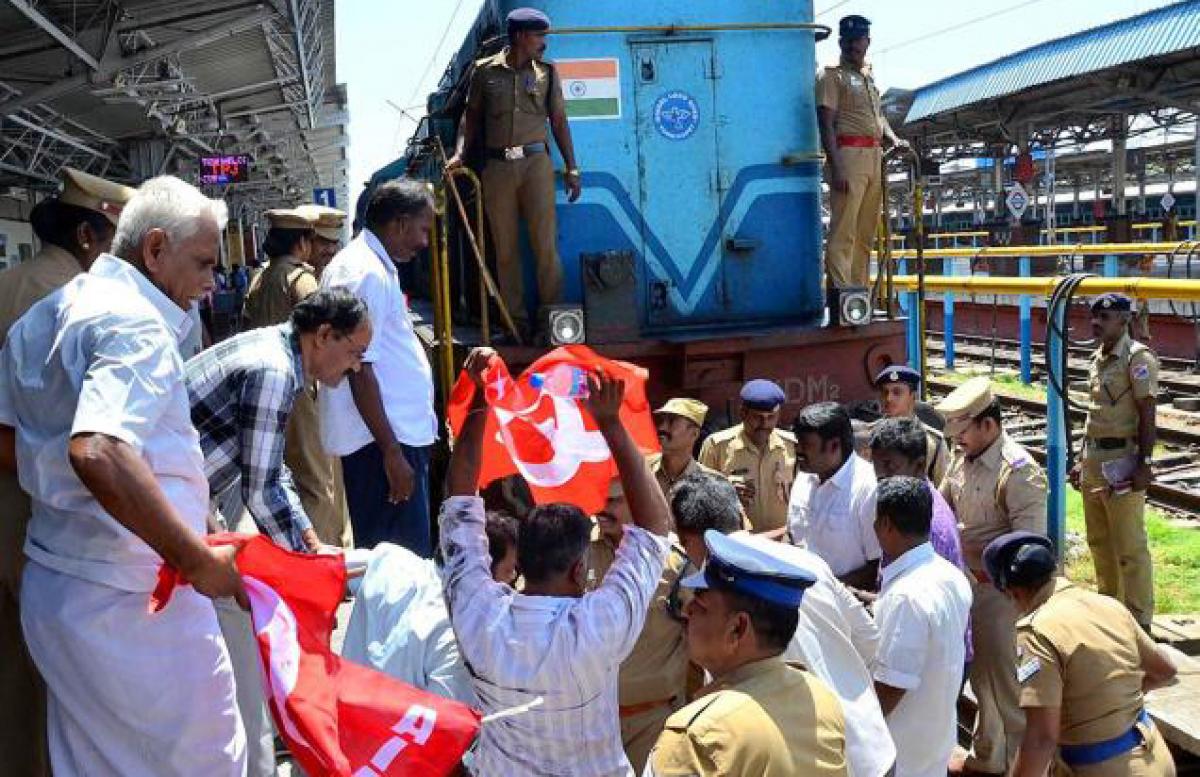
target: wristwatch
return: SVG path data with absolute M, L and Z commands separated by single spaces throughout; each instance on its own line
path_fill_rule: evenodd
M 581 177 L 581 172 L 579 168 L 570 168 L 563 175 L 567 176 Z

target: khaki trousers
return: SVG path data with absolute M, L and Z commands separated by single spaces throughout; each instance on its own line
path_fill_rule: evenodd
M 830 199 L 831 216 L 826 251 L 826 268 L 830 285 L 839 288 L 869 286 L 869 255 L 874 245 L 882 198 L 881 173 L 881 149 L 877 146 L 868 148 L 842 147 L 840 153 L 849 187 L 846 193 L 831 190 Z
M 303 506 L 321 542 L 331 546 L 348 547 L 352 546 L 344 488 L 342 484 L 340 459 L 325 454 L 321 444 L 317 403 L 307 388 L 298 395 L 286 427 L 285 448 L 285 462 L 290 470 Z
M 497 280 L 501 296 L 514 321 L 529 321 L 524 301 L 524 280 L 519 245 L 520 221 L 525 222 L 536 264 L 539 305 L 550 305 L 560 301 L 562 292 L 562 270 L 557 250 L 554 168 L 548 153 L 537 153 L 518 160 L 488 160 L 482 175 L 483 196 L 497 263 Z
M 0 773 L 6 777 L 43 777 L 50 774 L 48 765 L 46 689 L 28 651 L 21 626 L 19 600 L 20 583 L 25 560 L 23 549 L 25 534 L 31 511 L 29 500 L 14 475 L 2 474 L 0 478 Z
M 1093 559 L 1099 592 L 1122 601 L 1140 625 L 1147 628 L 1152 621 L 1154 610 L 1153 571 L 1144 521 L 1145 492 L 1131 492 L 1119 495 L 1110 494 L 1099 460 L 1089 457 L 1084 460 L 1081 475 L 1081 488 L 1087 540 Z
M 1006 772 L 1013 762 L 1024 732 L 1025 718 L 1019 703 L 1019 688 L 1016 677 L 1017 663 L 1015 644 L 1015 623 L 1018 615 L 1012 603 L 989 583 L 980 583 L 971 575 L 973 598 L 971 613 L 974 655 L 969 672 L 970 683 L 977 701 L 977 716 L 968 766 L 979 771 L 994 773 Z

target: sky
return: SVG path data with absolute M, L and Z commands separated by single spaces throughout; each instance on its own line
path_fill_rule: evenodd
M 350 120 L 350 193 L 354 199 L 371 173 L 399 156 L 416 125 L 390 105 L 389 101 L 418 117 L 424 113 L 424 104 L 478 13 L 482 0 L 335 0 L 338 80 L 348 85 Z M 816 21 L 836 27 L 838 17 L 858 13 L 872 20 L 872 49 L 869 54 L 880 88 L 915 88 L 1039 43 L 1160 7 L 1164 0 L 1008 0 L 1003 4 L 958 0 L 815 0 Z M 831 64 L 837 57 L 836 43 L 832 38 L 818 46 L 818 64 Z M 634 0 L 592 0 L 611 4 L 615 9 Z M 553 38 L 548 58 L 553 59 Z

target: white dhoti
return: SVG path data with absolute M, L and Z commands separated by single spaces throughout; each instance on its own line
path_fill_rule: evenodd
M 179 587 L 163 612 L 148 613 L 148 594 L 127 592 L 57 572 L 32 561 L 25 568 L 21 592 L 22 625 L 32 656 L 48 685 L 48 735 L 53 773 L 58 777 L 245 777 L 245 736 L 236 705 L 231 666 L 212 602 L 189 587 Z

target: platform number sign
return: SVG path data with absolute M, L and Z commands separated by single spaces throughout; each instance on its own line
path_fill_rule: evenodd
M 319 205 L 333 208 L 336 207 L 336 194 L 334 188 L 317 188 L 313 190 L 314 202 Z
M 1006 199 L 1006 204 L 1008 209 L 1015 219 L 1021 219 L 1029 204 L 1029 197 L 1024 188 L 1020 183 L 1014 183 L 1010 189 L 1009 193 Z

